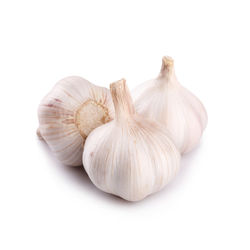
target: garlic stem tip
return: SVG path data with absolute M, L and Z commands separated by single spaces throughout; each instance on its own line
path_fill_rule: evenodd
M 126 81 L 123 77 L 122 79 L 110 84 L 110 90 L 114 106 L 115 110 L 116 117 L 115 120 L 119 120 L 134 114 L 135 112 L 132 98 L 126 83 Z
M 173 68 L 174 62 L 174 61 L 171 57 L 167 56 L 164 56 L 162 59 L 162 66 L 161 71 L 165 71 L 166 69 L 168 70 L 172 68 Z
M 110 90 L 114 89 L 115 91 L 115 89 L 124 87 L 126 83 L 126 80 L 123 78 L 119 80 L 110 84 Z

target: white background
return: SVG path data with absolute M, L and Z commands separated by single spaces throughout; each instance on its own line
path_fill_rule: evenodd
M 0 248 L 4 250 L 15 249 L 54 249 L 193 249 L 250 249 L 250 163 L 249 159 L 250 121 L 249 115 L 250 101 L 250 12 L 249 1 L 193 1 L 82 1 L 26 1 L 0 0 L 0 144 L 1 148 L 0 179 Z M 83 168 L 71 168 L 58 163 L 44 143 L 38 140 L 35 133 L 38 123 L 36 111 L 40 101 L 58 80 L 69 75 L 79 75 L 96 84 L 109 87 L 109 83 L 124 77 L 131 89 L 141 82 L 155 77 L 159 73 L 162 55 L 170 55 L 175 59 L 176 73 L 179 81 L 201 99 L 208 111 L 209 123 L 200 144 L 193 152 L 183 157 L 179 175 L 164 190 L 137 203 L 129 203 L 97 190 L 88 178 Z

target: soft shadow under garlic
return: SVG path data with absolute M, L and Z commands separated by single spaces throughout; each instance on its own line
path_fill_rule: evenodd
M 137 203 L 133 203 L 125 200 L 117 196 L 112 195 L 107 193 L 104 193 L 100 190 L 92 183 L 87 174 L 83 166 L 74 167 L 70 166 L 68 166 L 58 161 L 55 156 L 51 151 L 45 141 L 40 139 L 41 140 L 37 139 L 37 142 L 42 149 L 53 164 L 51 164 L 56 170 L 60 174 L 68 181 L 77 188 L 81 189 L 83 195 L 86 195 L 86 193 L 91 193 L 97 196 L 98 199 L 100 199 L 113 202 L 115 204 L 125 206 L 123 205 L 131 206 Z
M 152 200 L 163 199 L 168 199 L 168 195 L 183 187 L 185 182 L 189 180 L 188 176 L 190 175 L 193 170 L 194 165 L 193 164 L 193 163 L 201 150 L 202 150 L 202 139 L 199 144 L 190 152 L 189 153 L 182 156 L 181 160 L 180 169 L 176 177 L 163 189 L 159 192 L 153 194 L 149 196 L 144 200 L 140 202 L 146 203 L 144 202 L 151 202 Z
M 53 163 L 53 167 L 55 167 L 58 172 L 64 176 L 63 178 L 67 179 L 73 185 L 77 188 L 81 189 L 83 196 L 87 192 L 95 195 L 98 199 L 102 199 L 104 201 L 111 202 L 116 205 L 126 206 L 133 207 L 142 206 L 158 199 L 168 199 L 168 194 L 177 189 L 177 188 L 181 188 L 183 183 L 188 179 L 187 177 L 192 169 L 192 163 L 194 162 L 197 155 L 202 149 L 202 139 L 199 145 L 191 152 L 183 156 L 181 160 L 181 166 L 179 172 L 175 178 L 160 192 L 155 193 L 149 196 L 145 199 L 141 201 L 137 202 L 131 202 L 123 199 L 117 196 L 103 192 L 97 188 L 95 186 L 91 181 L 88 176 L 85 170 L 82 166 L 76 167 L 71 167 L 61 163 L 56 159 L 54 155 L 50 150 L 48 146 L 45 141 L 41 141 L 37 139 L 39 145 L 43 150 L 47 156 Z

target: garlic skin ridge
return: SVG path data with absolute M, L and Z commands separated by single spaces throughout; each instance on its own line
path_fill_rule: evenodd
M 115 119 L 93 130 L 89 135 L 85 143 L 83 155 L 83 164 L 86 171 L 92 182 L 100 189 L 105 192 L 119 196 L 128 201 L 137 201 L 141 200 L 147 196 L 162 189 L 178 172 L 180 163 L 180 155 L 174 144 L 169 138 L 169 133 L 165 128 L 155 121 L 152 121 L 139 115 L 135 112 L 131 97 L 124 79 L 110 85 L 111 93 L 115 109 Z
M 71 76 L 60 80 L 48 94 L 44 97 L 39 106 L 38 111 L 39 127 L 37 131 L 38 137 L 44 139 L 59 161 L 70 166 L 78 166 L 82 165 L 82 156 L 84 143 L 86 138 L 91 131 L 97 127 L 113 119 L 114 117 L 114 108 L 109 90 L 105 88 L 97 86 L 78 76 Z
M 181 86 L 176 77 L 174 69 L 174 62 L 172 58 L 168 57 L 163 57 L 162 62 L 162 67 L 160 73 L 156 79 L 150 80 L 140 85 L 132 92 L 135 108 L 138 113 L 151 119 L 155 119 L 166 127 L 171 132 L 174 143 L 182 154 L 186 153 L 192 150 L 199 142 L 203 132 L 207 124 L 207 113 L 203 105 L 198 98 L 185 88 Z

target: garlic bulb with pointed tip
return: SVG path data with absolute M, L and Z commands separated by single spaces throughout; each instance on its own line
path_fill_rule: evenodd
M 132 92 L 135 108 L 138 113 L 151 119 L 155 119 L 162 124 L 171 132 L 173 140 L 181 153 L 186 153 L 193 149 L 198 143 L 207 124 L 207 114 L 205 109 L 201 102 L 195 96 L 182 86 L 179 84 L 174 71 L 174 62 L 172 58 L 163 56 L 161 72 L 157 78 L 146 82 L 140 85 Z
M 169 133 L 165 128 L 156 122 L 147 119 L 139 115 L 135 112 L 131 97 L 124 79 L 110 85 L 110 89 L 115 109 L 115 119 L 112 121 L 97 128 L 90 133 L 85 143 L 83 157 L 83 164 L 87 173 L 94 184 L 100 189 L 104 191 L 121 197 L 126 200 L 133 201 L 141 200 L 150 194 L 160 190 L 175 176 L 178 171 L 180 162 L 180 155 L 174 144 L 169 138 Z
M 90 132 L 97 127 L 113 119 L 114 112 L 113 105 L 110 93 L 108 89 L 94 85 L 81 77 L 73 76 L 62 79 L 58 82 L 47 96 L 42 101 L 38 109 L 39 127 L 37 133 L 39 137 L 44 139 L 59 160 L 66 165 L 75 166 L 82 165 L 82 156 L 85 140 Z

